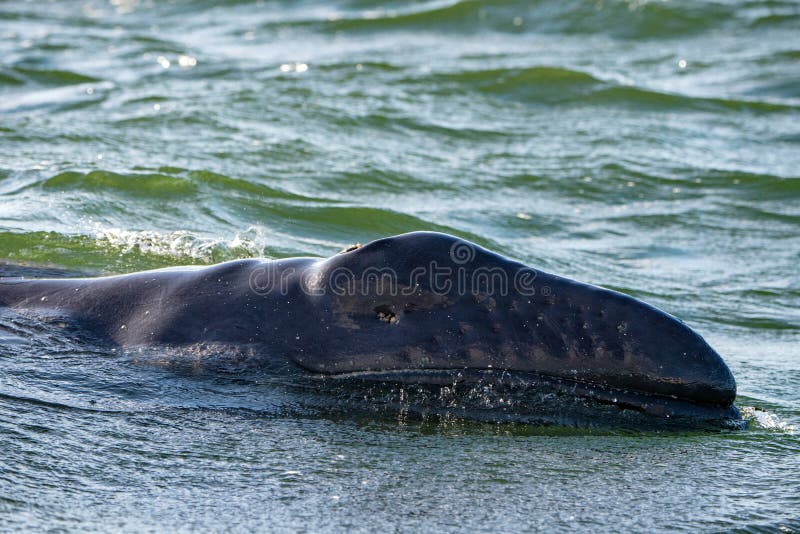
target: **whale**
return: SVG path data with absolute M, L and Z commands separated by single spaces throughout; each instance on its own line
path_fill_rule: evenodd
M 57 315 L 69 325 L 75 335 L 124 347 L 176 347 L 206 344 L 255 347 L 310 375 L 353 381 L 429 384 L 500 382 L 548 384 L 561 395 L 574 395 L 663 418 L 683 417 L 706 421 L 740 421 L 735 405 L 736 381 L 722 357 L 694 330 L 677 318 L 630 295 L 554 275 L 513 260 L 458 237 L 436 232 L 411 232 L 350 247 L 328 258 L 242 259 L 211 266 L 177 267 L 112 276 L 72 278 L 0 278 L 0 306 L 19 313 Z

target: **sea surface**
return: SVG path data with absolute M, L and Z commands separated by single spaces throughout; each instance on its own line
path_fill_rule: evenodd
M 135 531 L 520 531 L 800 531 L 800 3 L 782 0 L 444 0 L 413 2 L 312 1 L 16 1 L 0 0 L 0 261 L 7 272 L 52 275 L 120 273 L 182 264 L 209 264 L 240 257 L 328 256 L 353 243 L 416 229 L 454 233 L 537 268 L 623 291 L 683 318 L 722 354 L 739 382 L 738 404 L 749 424 L 746 430 L 707 432 L 640 431 L 473 421 L 469 418 L 360 413 L 307 402 L 318 394 L 251 370 L 89 347 L 65 338 L 55 326 L 0 312 L 0 530 Z

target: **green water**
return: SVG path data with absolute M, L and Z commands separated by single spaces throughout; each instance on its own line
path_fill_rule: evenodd
M 329 255 L 352 243 L 423 228 L 456 234 L 538 268 L 631 293 L 688 321 L 725 357 L 740 385 L 737 403 L 751 423 L 747 431 L 723 433 L 632 433 L 477 423 L 463 420 L 323 414 L 305 408 L 296 393 L 263 377 L 172 368 L 70 344 L 46 328 L 0 315 L 0 529 L 53 527 L 70 530 L 501 530 L 624 531 L 800 528 L 800 249 L 800 4 L 783 0 L 563 1 L 296 2 L 170 1 L 0 2 L 0 262 L 62 268 L 71 272 L 112 273 L 253 256 Z

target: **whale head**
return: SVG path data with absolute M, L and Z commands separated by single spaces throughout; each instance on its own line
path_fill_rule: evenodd
M 628 392 L 645 399 L 669 399 L 704 407 L 731 407 L 736 394 L 735 379 L 722 359 L 695 331 L 675 317 L 628 295 L 549 274 L 506 258 L 458 238 L 440 233 L 418 232 L 382 239 L 311 265 L 304 284 L 310 320 L 317 324 L 303 341 L 289 348 L 290 355 L 299 365 L 315 372 L 334 375 L 388 376 L 408 373 L 475 370 L 528 373 L 576 384 L 594 391 Z

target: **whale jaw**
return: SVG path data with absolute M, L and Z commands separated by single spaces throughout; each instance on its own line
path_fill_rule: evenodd
M 381 409 L 392 415 L 415 413 L 422 416 L 437 415 L 448 419 L 455 417 L 491 422 L 514 422 L 547 426 L 552 425 L 592 428 L 647 430 L 728 429 L 733 430 L 747 428 L 736 406 L 714 407 L 661 396 L 612 389 L 596 385 L 529 373 L 476 369 L 448 370 L 425 369 L 345 373 L 333 375 L 315 375 L 323 388 L 336 396 L 369 400 L 370 410 Z

